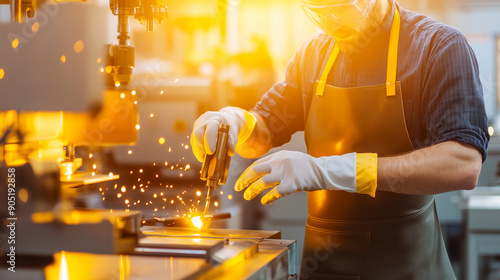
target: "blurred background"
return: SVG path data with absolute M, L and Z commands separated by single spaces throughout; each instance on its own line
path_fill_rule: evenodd
M 114 118 L 114 122 L 131 122 L 135 135 L 131 141 L 110 141 L 109 145 L 76 145 L 75 156 L 82 159 L 81 169 L 98 174 L 120 174 L 119 178 L 112 181 L 89 184 L 78 190 L 77 204 L 97 208 L 139 210 L 146 220 L 156 217 L 182 216 L 200 212 L 205 202 L 205 183 L 198 178 L 201 165 L 192 154 L 189 138 L 193 123 L 199 115 L 208 110 L 217 110 L 226 106 L 237 106 L 250 110 L 273 83 L 284 78 L 286 65 L 302 42 L 319 31 L 305 15 L 297 1 L 280 0 L 168 0 L 168 17 L 163 24 L 155 24 L 153 32 L 149 32 L 138 20 L 130 20 L 130 38 L 127 43 L 135 47 L 135 63 L 130 81 L 119 86 L 113 84 L 102 87 L 126 90 L 132 94 L 137 118 L 120 119 L 121 110 Z M 500 142 L 496 134 L 500 129 L 499 95 L 500 61 L 500 0 L 400 0 L 400 5 L 404 8 L 425 14 L 454 27 L 464 33 L 477 56 L 490 128 L 491 139 L 488 158 L 483 167 L 477 189 L 467 192 L 452 192 L 436 196 L 439 215 L 449 255 L 458 279 L 500 279 Z M 231 161 L 227 183 L 216 190 L 212 198 L 211 213 L 231 213 L 231 219 L 212 222 L 212 226 L 222 228 L 282 231 L 282 238 L 297 240 L 297 266 L 299 267 L 307 209 L 306 194 L 298 193 L 279 200 L 268 206 L 261 205 L 258 198 L 247 202 L 233 188 L 236 179 L 253 161 L 235 155 Z M 118 17 L 109 12 L 109 1 L 89 0 L 96 8 L 86 14 L 87 18 L 66 18 L 68 24 L 80 26 L 86 51 L 91 52 L 85 59 L 92 60 L 88 68 L 95 69 L 95 73 L 111 74 L 103 56 L 99 55 L 103 45 L 117 42 Z M 38 106 L 28 104 L 43 104 L 43 100 L 31 97 L 10 101 L 5 91 L 0 91 L 3 104 L 0 110 L 6 112 L 11 109 L 52 110 L 54 102 Z M 30 78 L 43 75 L 45 64 L 25 78 L 21 70 L 10 76 L 9 68 L 1 64 L 10 55 L 2 51 L 0 58 L 0 79 L 12 79 L 14 83 L 29 83 Z M 77 93 L 67 92 L 68 99 L 58 99 L 56 104 L 71 111 L 81 111 L 93 104 L 97 97 L 93 96 L 80 100 Z M 26 54 L 32 37 L 22 35 L 15 48 L 11 34 L 23 34 L 20 28 L 17 32 L 5 31 L 2 41 L 7 38 L 6 49 L 19 50 L 19 56 Z M 288 144 L 272 150 L 286 149 L 306 151 L 302 133 L 297 133 Z M 8 5 L 0 5 L 0 21 L 5 24 L 11 22 L 11 10 Z M 60 27 L 51 26 L 52 19 L 48 11 L 49 18 L 46 25 L 39 21 L 40 34 L 45 28 L 55 33 Z M 100 138 L 92 130 L 88 130 L 87 140 Z M 82 104 L 82 108 L 72 108 L 76 102 Z M 70 63 L 72 58 L 68 53 L 66 60 Z M 96 83 L 100 77 L 89 79 Z

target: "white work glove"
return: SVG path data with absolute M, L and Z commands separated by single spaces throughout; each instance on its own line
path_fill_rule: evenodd
M 233 156 L 237 149 L 237 146 L 246 141 L 251 134 L 256 124 L 256 118 L 247 111 L 236 107 L 226 107 L 218 111 L 210 111 L 201 115 L 194 123 L 190 141 L 194 154 L 199 161 L 202 162 L 206 154 L 212 154 L 215 152 L 218 133 L 218 129 L 221 123 L 229 124 L 230 128 L 228 134 L 228 152 L 229 156 Z
M 303 191 L 328 190 L 341 190 L 354 193 L 368 194 L 374 198 L 377 184 L 377 154 L 365 153 L 351 153 L 339 156 L 329 156 L 316 158 L 302 152 L 288 151 L 281 151 L 258 160 L 244 171 L 235 184 L 235 190 L 240 191 L 247 188 L 243 197 L 248 200 L 252 199 L 268 188 L 273 188 L 260 200 L 264 204 L 268 204 L 282 197 L 294 192 Z

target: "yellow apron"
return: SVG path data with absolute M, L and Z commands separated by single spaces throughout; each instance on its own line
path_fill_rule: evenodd
M 308 216 L 301 269 L 301 279 L 455 279 L 443 242 L 432 195 L 407 195 L 378 191 L 375 198 L 365 195 L 332 190 L 309 192 L 308 197 Z M 400 23 L 400 13 L 396 8 L 390 35 L 386 84 L 371 86 L 348 88 L 340 88 L 325 84 L 328 74 L 339 52 L 339 46 L 335 45 L 325 66 L 321 77 L 316 86 L 305 129 L 305 138 L 309 154 L 315 157 L 337 155 L 353 152 L 376 152 L 380 156 L 403 153 L 413 150 L 406 127 L 400 82 L 396 82 L 397 57 Z

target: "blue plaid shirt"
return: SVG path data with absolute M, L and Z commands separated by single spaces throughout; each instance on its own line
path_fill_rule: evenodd
M 447 141 L 454 140 L 477 147 L 485 161 L 489 139 L 483 95 L 476 58 L 464 35 L 457 30 L 425 16 L 404 9 L 398 6 L 401 14 L 401 26 L 398 53 L 397 80 L 401 82 L 406 122 L 411 141 L 416 149 Z M 304 130 L 313 94 L 314 84 L 320 77 L 323 65 L 329 56 L 334 39 L 330 36 L 322 33 L 313 37 L 302 45 L 291 60 L 287 67 L 285 80 L 277 83 L 267 92 L 253 110 L 261 114 L 270 129 L 274 147 L 289 141 L 293 133 Z M 349 54 L 340 53 L 330 73 L 326 83 L 339 87 L 354 87 L 384 84 L 386 80 L 387 58 L 390 30 L 396 4 L 392 1 L 392 11 L 378 28 L 367 32 L 368 39 L 357 43 L 358 50 Z

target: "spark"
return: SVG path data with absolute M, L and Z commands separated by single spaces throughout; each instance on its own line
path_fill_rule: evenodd
M 141 178 L 138 178 L 138 182 L 142 181 L 141 180 Z
M 220 194 L 223 195 L 223 191 L 220 191 Z
M 111 177 L 115 176 L 114 175 L 113 172 L 109 172 L 108 176 Z
M 115 81 L 114 85 L 116 86 L 114 87 L 119 87 L 121 85 L 119 81 Z
M 133 171 L 130 171 L 130 174 L 133 174 Z
M 103 60 L 99 57 L 100 58 L 97 58 L 96 62 L 99 63 L 103 62 L 101 61 Z
M 96 173 L 94 172 L 92 172 L 92 176 L 95 176 Z
M 123 202 L 125 202 L 125 204 L 129 204 L 129 200 L 127 199 Z
M 134 97 L 136 95 L 136 91 L 134 90 L 132 90 L 131 93 Z
M 157 178 L 160 176 L 157 174 L 154 176 Z
M 92 167 L 94 168 L 92 169 L 94 169 L 98 168 L 97 167 L 96 163 L 95 165 L 94 163 Z
M 120 95 L 120 98 L 123 99 L 125 98 L 125 93 L 122 92 Z
M 189 145 L 185 145 L 184 147 L 186 150 L 189 149 Z
M 114 189 L 117 189 L 117 184 L 115 184 L 114 187 Z
M 102 192 L 102 188 L 99 188 L 99 191 Z
M 61 62 L 64 64 L 66 61 L 66 56 L 64 55 L 63 54 L 60 58 Z
M 175 78 L 177 79 L 173 82 L 176 83 L 179 81 L 179 78 Z
M 161 191 L 160 196 L 163 196 L 165 194 L 162 192 Z
M 152 196 L 155 198 L 157 198 L 157 194 L 156 193 Z
M 139 169 L 139 173 L 143 173 L 143 169 Z
M 136 186 L 134 184 L 132 189 L 135 190 L 136 188 Z
M 201 229 L 203 225 L 203 221 L 202 223 L 201 218 L 200 216 L 196 216 L 192 218 L 191 221 L 194 227 L 199 228 L 197 229 Z
M 159 142 L 158 140 L 159 144 L 163 145 L 165 143 L 165 139 L 166 138 L 163 137 L 159 138 Z
M 179 173 L 179 177 L 183 177 L 183 176 L 182 172 L 180 175 Z
M 89 153 L 89 158 L 90 160 L 93 156 L 93 154 L 91 153 Z
M 185 167 L 185 170 L 189 170 L 190 169 L 190 165 L 188 163 Z
M 140 191 L 144 193 L 145 191 L 142 187 Z
M 117 195 L 118 198 L 121 198 L 122 196 L 121 192 L 120 194 L 119 192 Z
M 105 197 L 103 197 L 102 199 L 104 202 L 105 198 Z
M 161 96 L 164 92 L 162 89 L 160 92 L 160 94 Z
M 128 153 L 129 155 L 132 154 L 132 150 L 128 150 Z M 132 174 L 132 173 L 131 172 L 131 174 Z
M 198 190 L 196 193 L 197 196 L 201 196 L 201 191 Z
M 99 70 L 102 74 L 104 72 L 104 68 L 102 67 L 100 67 Z
M 215 207 L 219 207 L 217 206 L 219 205 L 217 201 L 215 201 L 214 204 Z
M 168 162 L 166 160 L 164 164 L 166 167 L 168 164 Z
M 172 204 L 174 204 L 174 200 L 173 199 L 169 202 Z
M 137 131 L 138 130 L 140 129 L 140 125 L 138 124 L 137 123 L 135 127 Z
M 122 193 L 126 192 L 126 187 L 124 186 L 121 187 L 121 192 L 124 192 Z
M 154 212 L 157 212 L 159 210 L 156 208 L 155 207 Z
M 169 169 L 173 170 L 174 168 L 174 166 L 170 166 L 172 167 Z
M 170 146 L 168 149 L 168 152 L 171 152 L 172 150 L 172 148 Z
M 136 101 L 132 102 L 136 105 L 138 102 Z
M 154 116 L 153 112 L 152 114 L 151 112 L 150 117 L 153 118 Z
M 228 195 L 228 199 L 231 200 L 232 200 L 233 196 L 232 195 Z
M 38 22 L 36 22 L 32 25 L 31 29 L 33 33 L 36 33 L 39 29 L 40 26 Z

